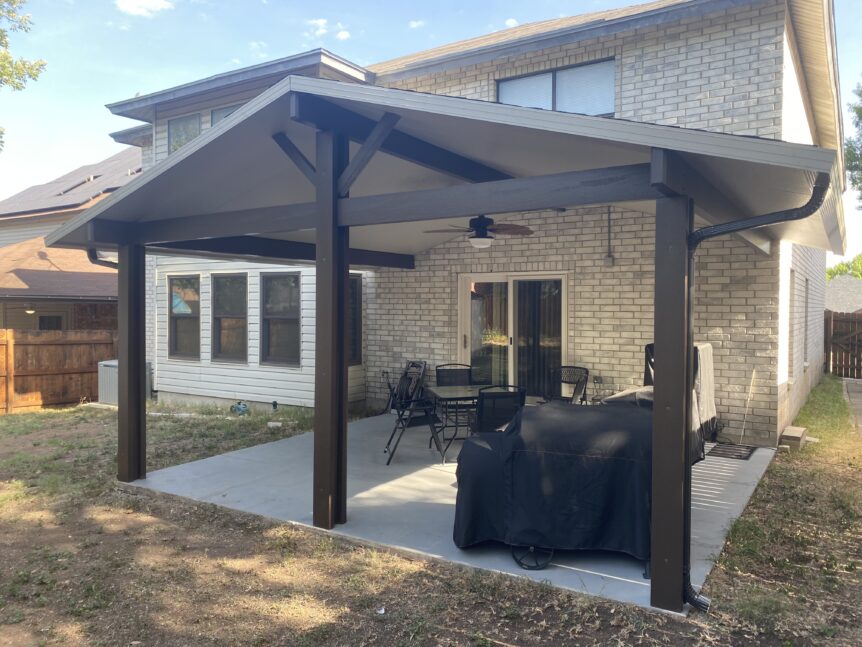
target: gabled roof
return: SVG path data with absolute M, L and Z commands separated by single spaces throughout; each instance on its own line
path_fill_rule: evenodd
M 246 86 L 265 87 L 272 85 L 290 74 L 313 74 L 343 80 L 358 82 L 367 82 L 370 76 L 364 68 L 324 49 L 319 48 L 314 50 L 219 74 L 156 92 L 109 104 L 105 106 L 114 114 L 153 123 L 155 113 L 155 106 L 171 102 L 179 102 L 211 92 L 231 87 L 241 88 Z
M 847 275 L 841 275 L 828 280 L 826 284 L 825 308 L 834 312 L 856 312 L 862 309 L 862 280 L 853 276 Z
M 315 198 L 309 182 L 273 141 L 273 133 L 284 133 L 314 165 L 314 127 L 291 118 L 291 100 L 309 95 L 356 115 L 355 119 L 379 121 L 386 112 L 399 117 L 397 131 L 518 178 L 647 163 L 654 148 L 674 151 L 738 206 L 738 218 L 798 207 L 808 200 L 818 173 L 830 174 L 834 188 L 839 171 L 835 151 L 807 145 L 608 118 L 579 115 L 365 85 L 291 76 L 263 93 L 145 173 L 139 181 L 125 187 L 48 235 L 47 243 L 73 247 L 93 246 L 89 222 L 98 220 L 122 229 L 123 223 L 150 223 L 194 217 L 197 238 L 212 237 L 213 218 L 220 213 L 233 220 L 250 210 L 273 210 L 307 203 Z M 377 153 L 350 189 L 350 198 L 452 187 L 460 182 L 448 175 L 382 152 Z M 841 204 L 832 188 L 818 214 L 803 220 L 767 228 L 764 235 L 843 253 L 845 237 Z M 413 254 L 449 239 L 444 235 L 423 233 L 430 227 L 420 222 L 351 227 L 351 244 L 367 250 Z M 288 231 L 283 240 L 314 242 L 314 230 Z M 273 215 L 268 229 L 244 228 L 244 235 L 278 231 L 279 218 Z M 651 213 L 655 202 L 636 203 L 639 210 Z
M 115 269 L 91 264 L 85 251 L 54 248 L 46 248 L 43 238 L 39 237 L 0 248 L 0 298 L 54 298 L 100 300 L 115 300 L 117 296 L 117 279 Z
M 80 167 L 49 182 L 30 187 L 0 202 L 0 227 L 4 219 L 13 217 L 37 215 L 82 209 L 129 182 L 141 172 L 141 149 L 130 147 L 102 161 Z

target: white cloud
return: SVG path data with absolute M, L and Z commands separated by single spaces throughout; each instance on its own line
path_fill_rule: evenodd
M 351 36 L 350 32 L 347 30 L 341 29 L 343 30 L 338 31 L 336 35 L 336 39 L 341 40 L 341 41 L 348 40 Z
M 328 20 L 324 18 L 319 18 L 305 21 L 312 28 L 311 35 L 318 37 L 325 35 L 329 30 L 328 24 Z
M 411 29 L 419 29 L 425 26 L 426 23 L 425 20 L 420 19 L 418 20 L 410 20 L 408 23 L 408 27 Z
M 513 18 L 507 18 L 504 23 L 506 27 L 510 28 L 518 26 L 519 24 L 518 20 L 517 20 Z
M 147 17 L 151 17 L 160 12 L 165 10 L 172 9 L 174 5 L 170 0 L 115 0 L 115 5 L 118 10 L 129 15 Z
M 260 58 L 266 58 L 270 55 L 266 52 L 267 44 L 265 41 L 250 41 L 248 44 L 248 49 L 255 57 Z

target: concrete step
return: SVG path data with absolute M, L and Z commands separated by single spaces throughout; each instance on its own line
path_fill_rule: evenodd
M 780 444 L 787 445 L 792 449 L 797 450 L 802 448 L 806 442 L 807 428 L 802 427 L 788 426 L 785 429 L 780 438 Z

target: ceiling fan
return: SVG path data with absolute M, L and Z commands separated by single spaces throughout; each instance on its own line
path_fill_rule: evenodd
M 470 219 L 467 227 L 451 225 L 447 229 L 427 230 L 423 233 L 454 233 L 459 232 L 472 234 L 467 238 L 473 247 L 480 249 L 490 247 L 495 235 L 518 236 L 529 236 L 533 234 L 533 230 L 526 226 L 506 223 L 495 224 L 494 219 L 481 215 Z

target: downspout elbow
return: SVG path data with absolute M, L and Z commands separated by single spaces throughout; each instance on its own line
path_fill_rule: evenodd
M 91 248 L 87 248 L 87 254 L 88 260 L 93 264 L 113 269 L 118 269 L 118 263 L 99 258 L 97 249 Z

